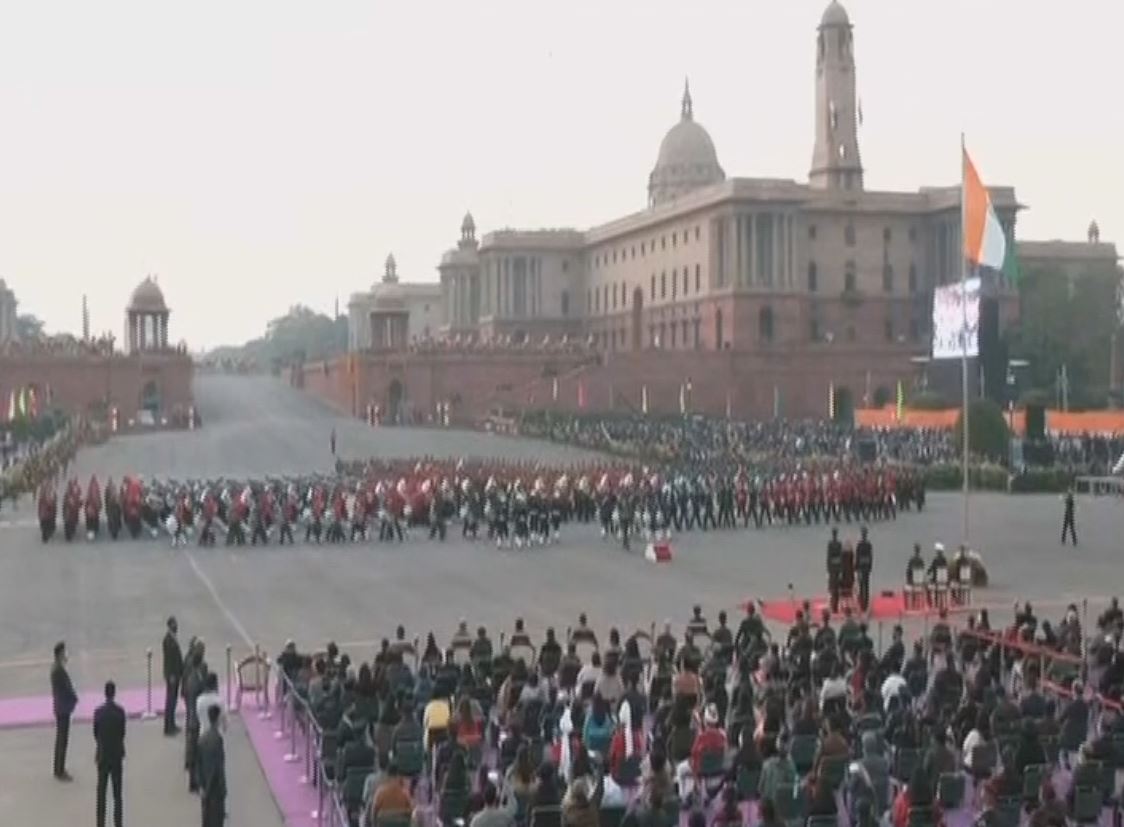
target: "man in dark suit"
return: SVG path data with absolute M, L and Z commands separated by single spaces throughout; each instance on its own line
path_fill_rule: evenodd
M 105 827 L 107 781 L 111 781 L 114 801 L 114 827 L 122 827 L 123 816 L 122 779 L 123 760 L 125 755 L 125 738 L 126 716 L 122 707 L 115 702 L 116 688 L 114 682 L 110 681 L 105 684 L 105 703 L 94 712 L 93 731 L 96 742 L 96 763 L 98 771 L 96 798 L 96 827 Z
M 71 781 L 72 778 L 65 768 L 71 716 L 77 705 L 78 698 L 65 667 L 67 659 L 65 643 L 61 641 L 54 646 L 54 661 L 50 675 L 54 715 L 56 723 L 56 730 L 53 767 L 54 777 L 61 781 Z
M 224 743 L 219 727 L 221 709 L 218 705 L 207 708 L 208 724 L 207 730 L 199 739 L 198 748 L 199 781 L 202 810 L 202 827 L 222 827 L 225 819 L 225 810 L 226 788 Z
M 183 656 L 176 635 L 178 631 L 177 621 L 174 616 L 167 619 L 167 630 L 163 640 L 163 673 L 166 685 L 166 691 L 164 713 L 164 735 L 175 735 L 180 731 L 175 722 L 175 711 L 184 670 Z

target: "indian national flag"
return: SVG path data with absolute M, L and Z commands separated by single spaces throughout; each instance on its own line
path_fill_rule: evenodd
M 1007 261 L 1007 239 L 992 205 L 990 196 L 965 148 L 963 152 L 962 193 L 964 216 L 964 254 L 966 259 L 974 265 L 1002 271 Z

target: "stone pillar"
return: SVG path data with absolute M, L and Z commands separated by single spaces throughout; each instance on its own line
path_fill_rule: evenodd
M 786 220 L 784 214 L 774 214 L 774 221 L 776 236 L 776 246 L 774 266 L 774 286 L 780 288 L 783 284 L 787 268 L 785 254 L 787 247 L 785 240 Z
M 752 212 L 746 217 L 746 243 L 748 260 L 746 267 L 746 275 L 747 283 L 751 285 L 755 285 L 759 277 L 757 270 L 755 245 L 757 236 L 755 223 L 756 221 L 756 213 Z
M 790 290 L 794 285 L 794 275 L 795 269 L 794 265 L 795 251 L 795 219 L 794 215 L 790 213 L 787 217 L 787 261 L 788 265 L 787 276 L 787 283 Z

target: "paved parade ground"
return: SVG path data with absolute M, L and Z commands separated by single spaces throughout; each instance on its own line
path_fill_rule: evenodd
M 487 625 L 497 637 L 519 614 L 536 637 L 548 625 L 562 633 L 584 610 L 599 631 L 615 624 L 625 630 L 672 618 L 680 629 L 695 602 L 710 616 L 754 598 L 783 598 L 791 582 L 797 595 L 818 595 L 824 586 L 824 526 L 698 533 L 675 537 L 675 562 L 657 566 L 602 540 L 591 527 L 563 526 L 561 544 L 522 552 L 500 551 L 485 542 L 462 543 L 457 526 L 446 544 L 429 542 L 416 533 L 403 544 L 171 550 L 168 541 L 39 543 L 31 501 L 25 499 L 19 510 L 0 513 L 0 698 L 47 693 L 51 647 L 59 638 L 68 641 L 72 674 L 79 691 L 96 689 L 109 677 L 128 688 L 145 686 L 145 650 L 151 646 L 159 685 L 159 645 L 167 615 L 178 616 L 183 641 L 194 635 L 206 640 L 210 664 L 223 676 L 226 645 L 239 658 L 257 645 L 272 655 L 289 636 L 309 650 L 333 637 L 357 659 L 367 658 L 400 621 L 413 637 L 434 629 L 440 642 L 448 639 L 460 617 Z M 330 469 L 329 433 L 335 427 L 341 456 L 500 456 L 556 462 L 591 458 L 590 454 L 554 445 L 465 432 L 370 427 L 341 417 L 271 377 L 199 376 L 195 396 L 204 425 L 199 431 L 122 437 L 80 455 L 77 469 L 84 486 L 91 473 L 117 478 L 129 471 L 147 476 L 256 475 Z M 1057 497 L 984 495 L 972 498 L 971 538 L 983 555 L 994 582 L 977 600 L 1008 609 L 1014 600 L 1029 597 L 1041 605 L 1040 617 L 1057 618 L 1066 602 L 1089 598 L 1092 613 L 1120 586 L 1124 504 L 1112 499 L 1078 501 L 1079 548 L 1059 548 L 1061 504 Z M 921 542 L 927 557 L 935 540 L 954 548 L 962 533 L 960 497 L 931 494 L 927 510 L 872 527 L 876 589 L 899 586 L 913 541 Z M 93 766 L 84 724 L 73 738 L 76 767 Z M 42 752 L 27 764 L 48 779 L 49 736 L 29 750 Z M 5 789 L 0 804 L 34 793 L 29 786 Z M 239 824 L 275 824 L 275 813 L 265 813 L 262 821 L 238 819 Z M 29 737 L 5 733 L 0 739 L 12 745 Z

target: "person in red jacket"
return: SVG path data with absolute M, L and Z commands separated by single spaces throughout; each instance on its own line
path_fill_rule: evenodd
M 707 704 L 704 715 L 704 728 L 696 735 L 689 759 L 680 763 L 677 768 L 677 777 L 681 799 L 687 801 L 693 791 L 695 781 L 700 775 L 703 768 L 703 757 L 711 755 L 721 755 L 725 760 L 728 744 L 726 733 L 719 724 L 718 708 L 713 704 Z

